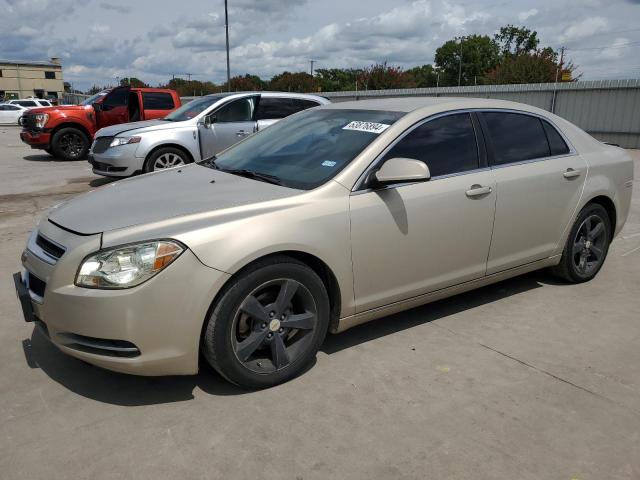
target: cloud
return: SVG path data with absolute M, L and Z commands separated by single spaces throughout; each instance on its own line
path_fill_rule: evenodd
M 119 13 L 129 13 L 132 11 L 132 7 L 128 5 L 108 3 L 106 2 L 101 2 L 99 5 L 100 8 L 109 11 L 111 11 Z
M 534 8 L 529 10 L 521 12 L 518 15 L 518 19 L 519 19 L 521 23 L 532 17 L 537 15 L 538 14 L 538 10 Z
M 608 21 L 602 17 L 590 17 L 573 24 L 566 28 L 561 36 L 561 41 L 581 39 L 605 30 L 608 26 Z

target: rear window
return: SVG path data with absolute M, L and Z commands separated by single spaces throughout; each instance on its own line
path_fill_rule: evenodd
M 563 155 L 569 153 L 569 148 L 566 143 L 562 137 L 555 128 L 546 121 L 542 121 L 543 126 L 548 139 L 551 155 Z
M 146 110 L 171 110 L 175 107 L 172 95 L 168 93 L 158 92 L 142 92 L 143 102 L 143 108 Z
M 483 112 L 482 115 L 486 122 L 490 139 L 494 149 L 494 164 L 506 164 L 550 156 L 550 147 L 540 118 L 524 114 L 500 112 Z
M 35 101 L 14 101 L 16 102 L 11 102 L 26 107 L 34 107 L 38 106 Z
M 303 110 L 313 107 L 318 106 L 318 103 L 308 100 L 292 98 L 261 97 L 256 113 L 256 120 L 278 119 L 283 118 Z

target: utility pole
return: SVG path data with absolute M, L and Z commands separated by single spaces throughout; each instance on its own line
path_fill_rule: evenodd
M 313 67 L 315 62 L 316 64 L 316 60 L 311 59 L 309 60 L 310 64 L 310 74 L 312 78 L 313 76 Z
M 460 37 L 460 43 L 459 62 L 459 67 L 458 84 L 459 88 L 461 86 L 461 82 L 462 64 L 462 37 Z
M 563 45 L 560 50 L 561 50 L 561 54 L 560 61 L 557 67 L 554 85 L 551 108 L 551 113 L 555 113 L 555 108 L 557 93 L 557 89 L 558 79 L 563 66 L 565 48 Z
M 230 67 L 229 44 L 229 32 L 228 17 L 228 13 L 227 0 L 225 0 L 224 7 L 225 5 L 225 24 L 226 46 L 226 55 L 227 77 L 227 88 L 229 92 L 231 91 L 230 80 Z

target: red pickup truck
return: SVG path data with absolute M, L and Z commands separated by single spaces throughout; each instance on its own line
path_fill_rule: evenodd
M 161 118 L 181 105 L 180 96 L 172 89 L 118 87 L 103 91 L 88 98 L 81 105 L 57 106 L 31 109 L 23 115 L 20 122 L 24 129 L 20 134 L 21 140 L 36 149 L 42 149 L 59 158 L 70 160 L 85 158 L 95 134 L 101 128 L 116 124 Z

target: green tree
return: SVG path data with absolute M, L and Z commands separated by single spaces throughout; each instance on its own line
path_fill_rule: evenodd
M 314 79 L 309 73 L 303 72 L 290 72 L 287 71 L 275 76 L 270 80 L 269 87 L 271 90 L 295 92 L 309 92 L 314 91 Z
M 495 67 L 499 61 L 499 46 L 494 40 L 485 35 L 472 35 L 447 41 L 435 51 L 435 63 L 442 72 L 440 85 L 458 85 L 459 75 L 461 85 L 473 85 L 477 83 L 482 83 L 485 72 Z
M 150 86 L 141 80 L 135 77 L 125 77 L 120 80 L 120 86 L 127 86 L 137 88 L 147 88 Z
M 238 76 L 230 78 L 231 91 L 258 91 L 266 89 L 267 82 L 263 81 L 259 76 L 255 75 L 246 74 L 243 76 Z
M 332 68 L 330 69 L 318 69 L 315 73 L 314 79 L 318 88 L 322 91 L 326 92 L 335 91 L 346 91 L 355 90 L 358 77 L 362 74 L 363 70 L 361 69 L 346 69 Z
M 537 52 L 539 41 L 537 37 L 537 32 L 524 27 L 517 27 L 510 24 L 501 28 L 498 34 L 494 35 L 494 41 L 500 46 L 500 54 L 504 57 L 512 55 L 519 55 Z
M 412 75 L 415 81 L 416 87 L 421 88 L 426 88 L 433 87 L 437 86 L 438 82 L 438 74 L 435 68 L 430 64 L 425 64 L 427 65 L 418 66 L 411 68 L 406 71 L 408 74 Z

